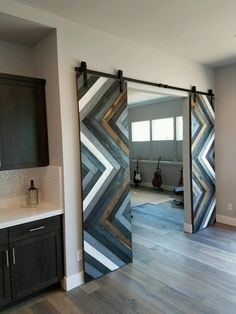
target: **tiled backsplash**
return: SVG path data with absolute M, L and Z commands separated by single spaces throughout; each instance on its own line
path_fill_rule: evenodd
M 44 167 L 25 169 L 14 170 L 4 171 L 0 171 L 0 208 L 11 206 L 22 206 L 25 199 L 27 190 L 30 185 L 30 180 L 33 179 L 37 188 L 39 188 L 39 195 L 40 201 L 54 205 L 63 208 L 62 189 L 62 180 L 61 167 L 49 166 L 48 167 Z

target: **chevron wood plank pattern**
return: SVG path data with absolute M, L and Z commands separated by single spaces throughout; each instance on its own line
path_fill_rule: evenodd
M 89 75 L 87 88 L 84 87 L 83 76 L 77 76 L 78 100 L 78 104 L 80 120 L 80 128 L 82 171 L 83 216 L 84 260 L 85 282 L 95 279 L 121 267 L 132 261 L 131 236 L 129 176 L 129 158 L 127 113 L 127 86 L 121 93 L 119 81 L 93 75 Z
M 215 183 L 215 171 L 214 148 L 215 133 L 214 128 L 215 123 L 214 106 L 213 101 L 207 96 L 197 94 L 195 102 L 192 95 L 191 98 L 191 142 L 192 164 L 192 202 L 193 206 L 192 210 L 193 218 L 193 230 L 196 232 L 207 227 L 215 222 L 216 208 Z

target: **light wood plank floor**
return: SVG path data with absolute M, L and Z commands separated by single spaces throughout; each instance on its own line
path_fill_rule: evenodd
M 133 264 L 128 265 L 95 281 L 75 289 L 67 293 L 60 290 L 54 290 L 7 311 L 9 313 L 25 314 L 36 313 L 40 314 L 59 313 L 111 314 L 122 313 L 149 313 L 194 314 L 211 313 L 232 314 L 236 313 L 236 229 L 218 224 L 192 235 L 183 233 L 182 228 L 182 222 L 178 219 L 171 219 L 156 215 L 148 218 L 137 208 L 133 213 L 133 243 L 134 259 Z

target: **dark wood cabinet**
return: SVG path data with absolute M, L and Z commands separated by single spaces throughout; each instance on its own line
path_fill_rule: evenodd
M 4 74 L 0 74 L 0 170 L 25 168 L 41 166 L 46 166 L 49 164 L 48 149 L 47 124 L 46 113 L 45 88 L 45 80 Z
M 13 255 L 11 267 L 12 285 L 12 295 L 14 300 L 17 300 L 49 286 L 61 280 L 61 265 L 60 244 L 58 231 L 47 233 L 36 237 L 32 237 L 17 242 L 11 245 L 11 252 Z
M 23 298 L 59 282 L 62 278 L 63 274 L 62 263 L 61 219 L 60 215 L 50 218 L 32 222 L 13 227 L 8 228 L 9 243 L 5 245 L 0 245 L 0 307 L 20 300 Z M 1 240 L 1 231 L 0 238 Z
M 0 245 L 0 307 L 10 303 L 11 299 L 11 295 L 10 276 L 10 272 L 9 255 L 9 251 L 8 244 L 4 245 Z

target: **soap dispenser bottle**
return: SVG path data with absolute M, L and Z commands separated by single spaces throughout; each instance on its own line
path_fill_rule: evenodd
M 39 203 L 38 194 L 38 188 L 35 188 L 34 184 L 34 180 L 31 180 L 30 183 L 30 187 L 27 192 L 27 194 L 28 206 L 32 207 L 36 207 Z

